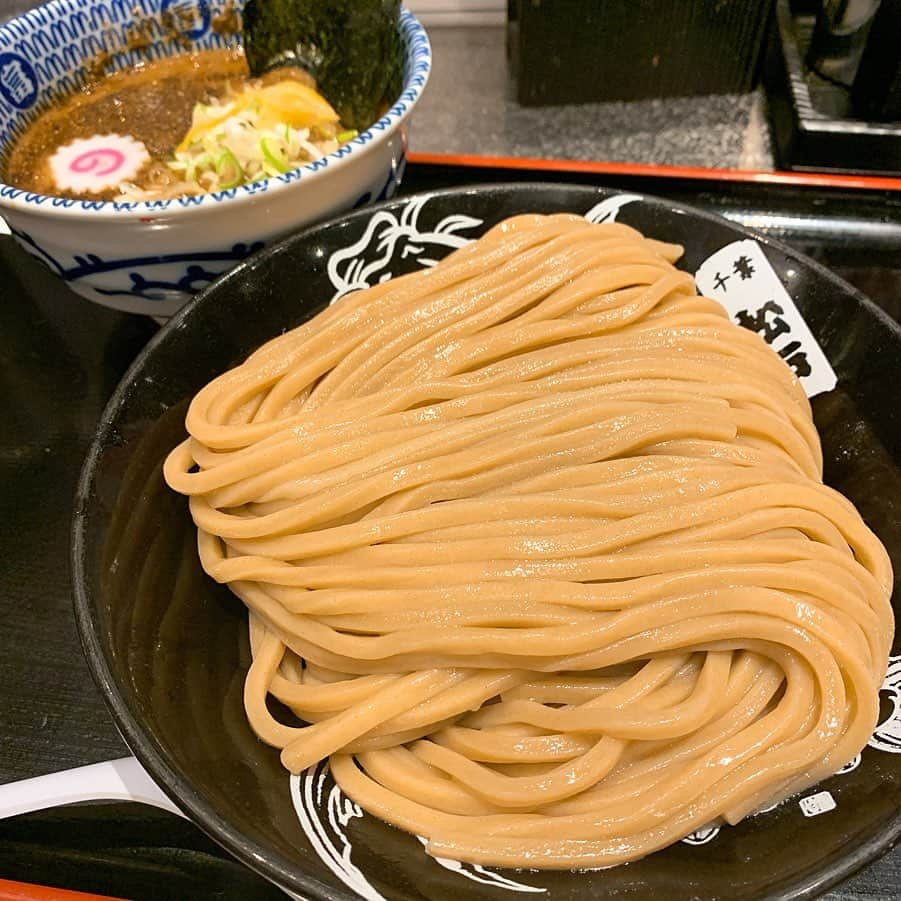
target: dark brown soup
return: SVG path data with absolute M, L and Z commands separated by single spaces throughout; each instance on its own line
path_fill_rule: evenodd
M 39 116 L 12 148 L 3 167 L 3 181 L 22 189 L 51 195 L 78 196 L 57 187 L 48 160 L 57 149 L 75 139 L 108 133 L 129 135 L 144 143 L 156 166 L 169 156 L 191 125 L 192 110 L 197 102 L 205 103 L 222 94 L 230 80 L 239 81 L 247 77 L 247 66 L 241 49 L 232 49 L 183 54 L 144 64 L 137 68 L 108 75 L 60 101 Z M 92 199 L 113 199 L 119 192 L 112 189 L 89 195 Z
M 143 143 L 150 157 L 138 180 L 147 185 L 162 186 L 174 178 L 166 163 L 192 124 L 192 112 L 197 103 L 207 104 L 225 94 L 229 87 L 236 89 L 248 81 L 247 65 L 242 51 L 238 48 L 183 54 L 143 64 L 135 69 L 111 74 L 89 84 L 77 92 L 62 99 L 38 117 L 12 148 L 2 165 L 2 180 L 18 188 L 39 193 L 78 198 L 111 200 L 121 196 L 115 187 L 85 193 L 62 189 L 56 183 L 49 161 L 56 150 L 75 140 L 110 134 L 125 135 Z M 305 74 L 294 70 L 281 70 L 262 81 L 289 79 L 311 81 Z

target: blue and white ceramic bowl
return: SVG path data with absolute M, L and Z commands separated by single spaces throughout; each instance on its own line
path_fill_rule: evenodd
M 76 292 L 93 301 L 127 311 L 167 318 L 210 281 L 274 238 L 338 212 L 392 196 L 404 169 L 407 121 L 425 86 L 430 70 L 430 46 L 423 28 L 410 12 L 403 9 L 399 25 L 405 53 L 403 90 L 388 111 L 370 128 L 326 158 L 265 181 L 212 194 L 153 202 L 110 202 L 76 201 L 31 193 L 0 183 L 0 213 L 21 245 L 50 266 Z M 236 37 L 223 37 L 210 27 L 217 10 L 227 7 L 225 0 L 55 0 L 0 26 L 0 154 L 59 93 L 73 89 L 86 78 L 86 64 L 100 53 L 115 53 L 115 67 L 129 67 L 146 55 L 156 58 L 182 52 L 164 32 L 160 16 L 168 10 L 176 12 L 189 42 L 198 50 L 220 48 Z M 142 52 L 124 48 L 138 18 L 151 21 L 155 41 Z

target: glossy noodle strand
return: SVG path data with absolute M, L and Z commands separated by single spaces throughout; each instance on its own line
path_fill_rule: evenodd
M 822 457 L 807 398 L 794 374 L 759 337 L 732 324 L 719 304 L 696 295 L 693 279 L 673 266 L 682 251 L 619 224 L 593 225 L 572 215 L 526 215 L 507 220 L 435 266 L 343 297 L 318 316 L 268 343 L 198 393 L 187 415 L 188 439 L 171 453 L 164 470 L 169 485 L 189 496 L 204 570 L 233 590 L 249 609 L 253 663 L 246 677 L 244 702 L 251 727 L 295 773 L 327 757 L 336 782 L 367 811 L 427 839 L 430 853 L 480 864 L 558 868 L 607 866 L 641 857 L 713 821 L 731 822 L 833 774 L 864 746 L 874 727 L 893 629 L 890 560 L 850 502 L 822 483 Z M 295 713 L 296 723 L 279 722 L 266 702 L 272 696 Z

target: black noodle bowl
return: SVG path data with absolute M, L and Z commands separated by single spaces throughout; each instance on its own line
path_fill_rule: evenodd
M 536 184 L 468 188 L 403 199 L 338 218 L 288 239 L 246 261 L 202 293 L 153 339 L 118 387 L 101 420 L 79 486 L 73 532 L 76 616 L 89 664 L 126 741 L 152 776 L 195 822 L 243 862 L 282 886 L 309 898 L 444 898 L 457 893 L 484 899 L 527 893 L 555 900 L 626 895 L 637 898 L 791 898 L 816 896 L 892 845 L 901 833 L 901 743 L 891 748 L 891 729 L 864 750 L 859 765 L 822 783 L 815 791 L 828 792 L 835 809 L 813 817 L 794 798 L 733 828 L 711 829 L 629 865 L 588 873 L 481 870 L 428 859 L 417 839 L 360 812 L 336 791 L 323 767 L 290 781 L 274 750 L 258 741 L 247 724 L 242 703 L 243 676 L 250 659 L 244 606 L 225 588 L 206 577 L 197 561 L 195 531 L 184 500 L 162 483 L 161 460 L 183 436 L 186 404 L 199 388 L 270 338 L 310 317 L 361 273 L 371 281 L 413 270 L 516 212 L 584 212 L 615 195 L 604 189 Z M 618 220 L 660 239 L 686 245 L 681 267 L 693 273 L 709 255 L 732 241 L 754 237 L 795 301 L 838 375 L 837 388 L 812 400 L 823 445 L 826 481 L 850 498 L 890 552 L 896 573 L 901 573 L 901 418 L 892 388 L 901 382 L 901 328 L 858 292 L 806 257 L 710 214 L 644 197 L 619 208 Z M 882 692 L 884 722 L 896 715 L 901 684 Z

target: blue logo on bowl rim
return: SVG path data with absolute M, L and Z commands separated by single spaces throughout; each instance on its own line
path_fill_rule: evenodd
M 10 104 L 18 110 L 27 110 L 36 102 L 38 95 L 38 79 L 34 69 L 29 61 L 24 57 L 16 53 L 4 52 L 0 54 L 0 95 Z

